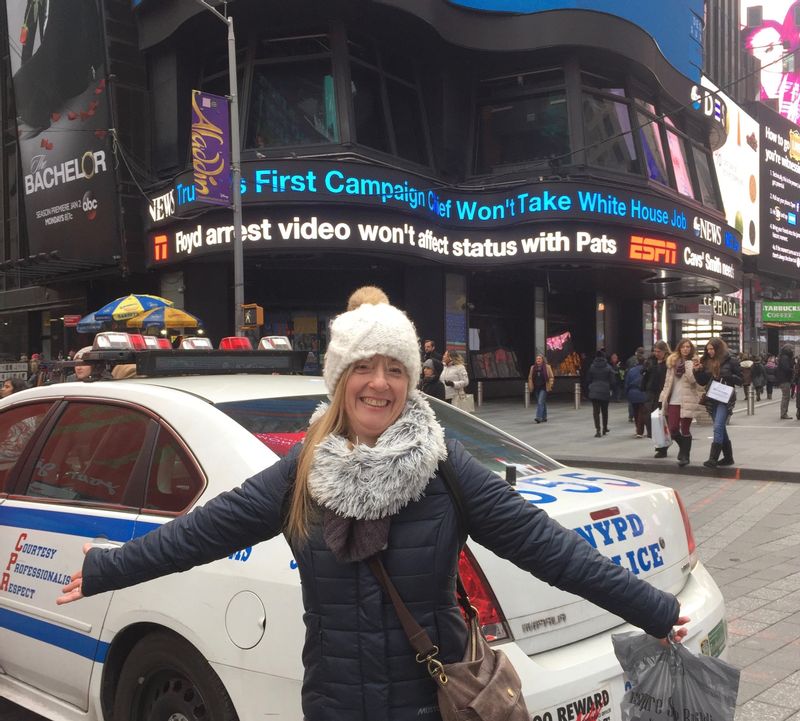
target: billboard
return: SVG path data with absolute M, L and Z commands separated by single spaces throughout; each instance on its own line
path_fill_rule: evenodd
M 230 205 L 232 194 L 232 181 L 229 160 L 231 154 L 229 124 L 229 107 L 227 98 L 196 90 L 192 90 L 192 110 L 191 143 L 194 185 L 197 201 L 221 205 Z
M 681 73 L 695 81 L 699 81 L 702 64 L 704 0 L 672 0 L 656 3 L 633 0 L 447 0 L 450 4 L 468 9 L 486 12 L 524 14 L 529 14 L 551 10 L 578 9 L 591 10 L 623 18 L 640 27 L 654 38 L 665 58 Z
M 103 32 L 97 0 L 73 0 L 62 2 L 6 0 L 11 70 L 17 114 L 17 126 L 26 224 L 30 254 L 57 250 L 62 259 L 75 259 L 112 264 L 114 256 L 120 254 L 116 187 L 109 135 L 109 107 L 107 94 Z
M 760 126 L 760 165 L 761 187 L 760 215 L 761 219 L 761 248 L 758 265 L 760 271 L 797 278 L 800 274 L 800 189 L 800 130 L 796 125 L 765 107 L 760 105 L 757 109 Z
M 800 68 L 795 68 L 795 55 L 800 48 L 800 0 L 760 0 L 741 0 L 740 15 L 742 41 L 744 49 L 761 62 L 759 101 L 774 101 L 775 109 L 783 116 L 795 123 L 800 122 Z
M 746 255 L 757 255 L 760 249 L 759 230 L 759 152 L 760 134 L 758 122 L 746 113 L 704 76 L 701 84 L 710 90 L 724 103 L 727 110 L 725 119 L 727 132 L 724 143 L 714 151 L 713 157 L 728 223 L 742 234 L 742 252 Z

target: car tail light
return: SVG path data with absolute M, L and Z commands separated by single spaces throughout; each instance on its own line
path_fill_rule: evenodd
M 156 338 L 157 342 L 157 347 L 160 349 L 172 349 L 172 344 L 168 338 Z
M 252 350 L 252 344 L 249 338 L 242 336 L 235 336 L 233 337 L 226 337 L 221 339 L 219 347 L 220 350 Z
M 146 336 L 139 336 L 143 339 L 145 347 L 148 349 L 158 349 L 159 345 L 158 341 L 160 340 L 154 336 L 144 335 Z
M 692 569 L 696 566 L 697 562 L 696 544 L 688 514 L 683 503 L 679 493 L 674 491 L 675 495 L 682 517 L 686 535 L 689 554 L 690 569 Z
M 148 346 L 143 336 L 139 334 L 129 334 L 129 338 L 131 345 L 134 350 L 144 350 L 148 348 Z
M 466 546 L 462 551 L 459 558 L 459 574 L 472 604 L 478 612 L 482 630 L 488 641 L 507 639 L 511 637 L 505 618 L 488 582 L 471 553 Z
M 93 342 L 93 350 L 129 350 L 133 348 L 129 334 L 122 332 L 103 332 L 96 335 Z

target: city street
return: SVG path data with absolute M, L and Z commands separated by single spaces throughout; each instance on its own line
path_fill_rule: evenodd
M 709 569 L 725 596 L 729 623 L 730 661 L 742 670 L 736 721 L 800 721 L 800 560 L 796 552 L 800 538 L 800 523 L 795 512 L 800 504 L 800 461 L 797 457 L 800 422 L 776 420 L 777 404 L 773 401 L 759 405 L 754 416 L 746 416 L 743 408 L 735 413 L 730 426 L 739 471 L 711 472 L 700 465 L 708 446 L 709 423 L 702 424 L 695 429 L 696 446 L 692 465 L 680 472 L 673 458 L 653 461 L 649 440 L 633 438 L 633 426 L 627 423 L 626 404 L 611 404 L 611 433 L 603 439 L 594 439 L 590 409 L 585 402 L 579 410 L 563 402 L 550 403 L 550 422 L 539 425 L 533 423 L 533 408 L 525 409 L 522 402 L 494 401 L 485 404 L 479 415 L 507 429 L 559 459 L 590 467 L 610 468 L 625 465 L 629 470 L 619 472 L 652 482 L 670 485 L 679 490 L 692 520 L 700 558 Z M 0 700 L 1 721 L 40 721 L 40 717 Z M 776 432 L 785 430 L 785 440 Z

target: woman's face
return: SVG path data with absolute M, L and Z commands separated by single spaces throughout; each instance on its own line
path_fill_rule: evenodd
M 538 365 L 542 365 L 544 361 L 543 356 L 541 355 L 537 355 L 536 358 L 535 363 Z
M 13 394 L 14 390 L 13 386 L 10 380 L 5 380 L 0 391 L 0 397 L 4 398 Z
M 372 447 L 381 434 L 396 421 L 403 411 L 407 398 L 409 382 L 406 369 L 399 361 L 382 355 L 376 355 L 369 359 L 358 361 L 353 364 L 352 371 L 346 382 L 344 407 L 353 439 Z
M 706 347 L 706 352 L 709 357 L 712 358 L 715 356 L 715 350 L 713 345 L 709 344 Z
M 654 354 L 657 360 L 660 362 L 664 359 L 665 353 L 665 351 L 661 348 L 655 348 L 654 350 Z
M 450 365 L 452 361 L 452 359 L 449 353 L 449 351 L 445 351 L 442 358 L 442 361 L 444 365 Z
M 74 370 L 75 374 L 78 380 L 84 380 L 90 377 L 91 373 L 91 365 L 85 364 L 87 365 L 75 365 Z
M 680 354 L 682 358 L 689 358 L 691 351 L 691 344 L 687 342 L 680 346 Z

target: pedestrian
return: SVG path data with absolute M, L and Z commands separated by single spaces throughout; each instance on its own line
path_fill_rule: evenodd
M 82 381 L 89 379 L 92 374 L 92 366 L 86 362 L 73 366 L 73 372 L 66 376 L 65 382 Z M 87 353 L 91 352 L 93 350 L 92 346 L 86 346 L 77 351 L 73 357 L 73 361 L 82 361 Z
M 536 414 L 534 419 L 536 423 L 547 422 L 547 407 L 546 403 L 547 395 L 552 389 L 554 382 L 554 375 L 551 367 L 542 354 L 538 354 L 535 359 L 535 363 L 530 367 L 528 379 L 528 390 L 533 392 L 537 405 Z
M 705 405 L 713 421 L 713 439 L 708 458 L 703 465 L 710 468 L 733 465 L 732 445 L 727 430 L 727 420 L 736 398 L 735 387 L 742 384 L 741 372 L 738 361 L 732 357 L 724 340 L 716 336 L 709 340 L 698 368 L 694 370 L 695 378 L 700 385 L 708 387 L 713 380 L 734 388 L 730 400 L 726 403 L 706 396 Z M 720 460 L 720 452 L 724 456 Z
M 771 400 L 774 386 L 777 385 L 777 358 L 773 355 L 769 355 L 765 362 L 765 370 L 767 377 L 767 382 L 766 386 L 767 392 L 767 400 Z
M 611 399 L 615 402 L 621 401 L 622 399 L 624 388 L 624 376 L 625 370 L 621 363 L 617 353 L 612 353 L 608 358 L 608 363 L 614 372 L 614 377 L 611 389 Z
M 767 383 L 767 377 L 762 358 L 758 355 L 755 355 L 752 359 L 753 363 L 752 370 L 752 383 L 756 396 L 756 401 L 760 401 L 761 397 Z
M 798 389 L 795 395 L 796 415 L 796 419 L 800 421 L 800 356 L 794 358 L 795 360 L 793 382 Z
M 751 385 L 753 380 L 752 377 L 753 362 L 747 354 L 741 354 L 739 358 L 742 378 L 742 383 L 744 396 L 744 400 L 747 401 Z
M 689 464 L 692 444 L 691 426 L 692 420 L 698 417 L 702 409 L 700 402 L 704 386 L 698 385 L 693 372 L 700 367 L 700 359 L 691 340 L 685 338 L 680 340 L 674 352 L 669 355 L 666 361 L 667 370 L 664 385 L 659 398 L 662 408 L 666 409 L 668 424 L 671 436 L 679 448 L 677 458 L 679 467 Z
M 587 374 L 588 390 L 588 397 L 592 401 L 594 425 L 596 430 L 595 437 L 600 437 L 609 433 L 608 422 L 608 407 L 615 378 L 615 373 L 609 364 L 603 351 L 598 350 Z M 602 418 L 602 434 L 601 431 L 601 416 Z
M 777 362 L 776 375 L 776 383 L 780 388 L 781 392 L 780 419 L 789 419 L 788 411 L 791 394 L 791 388 L 794 366 L 794 351 L 792 345 L 786 344 L 780 351 Z
M 634 354 L 628 358 L 625 364 L 626 377 L 629 370 L 635 367 L 643 365 L 645 358 L 645 348 L 640 346 L 636 348 Z M 629 397 L 628 400 L 628 420 L 635 423 L 637 414 Z M 628 384 L 625 382 L 625 388 L 627 393 Z
M 440 361 L 442 360 L 442 356 L 436 351 L 436 345 L 434 341 L 430 339 L 426 339 L 423 344 L 423 360 L 434 359 Z
M 454 350 L 447 350 L 443 355 L 443 363 L 444 367 L 440 379 L 445 384 L 445 399 L 448 403 L 452 403 L 452 399 L 459 393 L 462 393 L 469 383 L 468 373 L 462 356 Z
M 426 394 L 441 400 L 445 400 L 446 396 L 445 386 L 440 379 L 443 368 L 443 364 L 439 361 L 432 358 L 429 358 L 422 363 L 422 381 L 420 385 L 420 390 Z
M 28 387 L 35 387 L 40 385 L 41 379 L 40 373 L 41 369 L 41 355 L 38 353 L 33 353 L 30 358 L 29 365 L 29 375 L 27 381 Z
M 26 381 L 20 378 L 12 377 L 5 379 L 0 390 L 0 398 L 5 398 L 15 393 L 28 388 Z
M 646 405 L 647 399 L 647 395 L 643 388 L 644 358 L 638 364 L 629 368 L 626 373 L 625 380 L 625 388 L 627 397 L 629 402 L 633 407 L 633 414 L 635 425 L 635 438 L 641 438 L 645 435 L 645 428 L 649 428 L 649 413 L 646 420 L 643 410 Z
M 416 331 L 404 313 L 387 304 L 365 304 L 333 320 L 323 373 L 331 402 L 317 408 L 305 438 L 288 455 L 236 488 L 117 548 L 98 548 L 86 543 L 83 568 L 74 573 L 56 603 L 61 604 L 135 584 L 221 558 L 285 533 L 300 575 L 306 627 L 302 705 L 306 721 L 402 721 L 419 718 L 438 721 L 437 690 L 425 664 L 418 663 L 388 599 L 365 561 L 378 557 L 404 600 L 437 646 L 438 660 L 445 664 L 463 659 L 468 633 L 455 593 L 458 559 L 465 535 L 555 587 L 581 596 L 655 636 L 664 638 L 678 623 L 674 636 L 679 640 L 687 635 L 677 599 L 612 562 L 571 530 L 550 519 L 544 510 L 528 502 L 496 474 L 471 457 L 458 441 L 446 439 L 425 397 L 412 389 L 421 371 Z M 460 516 L 438 466 L 447 460 L 462 491 L 464 513 Z
M 651 420 L 651 415 L 654 410 L 662 407 L 659 399 L 666 377 L 666 359 L 670 352 L 668 344 L 661 339 L 654 344 L 652 354 L 646 363 L 643 375 L 643 386 L 647 396 L 647 401 L 643 411 L 647 417 L 648 437 L 652 437 Z M 666 458 L 668 447 L 655 447 L 654 458 Z

